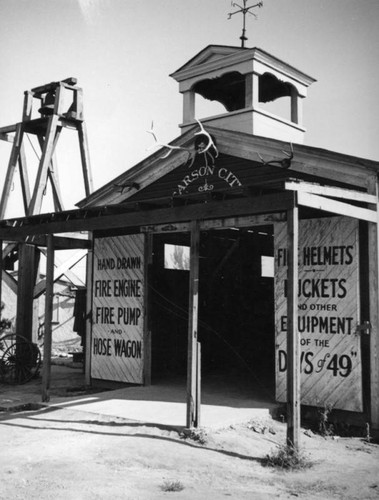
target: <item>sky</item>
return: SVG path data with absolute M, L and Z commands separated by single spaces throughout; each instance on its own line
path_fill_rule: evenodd
M 236 10 L 228 0 L 0 0 L 0 127 L 11 125 L 21 121 L 24 91 L 54 81 L 75 77 L 84 92 L 84 115 L 87 127 L 92 173 L 95 190 L 136 164 L 154 151 L 152 136 L 146 132 L 154 120 L 154 128 L 161 142 L 169 142 L 180 134 L 179 124 L 182 119 L 182 100 L 177 83 L 169 76 L 209 44 L 240 46 L 242 15 L 235 15 L 228 21 L 228 13 Z M 264 0 L 263 7 L 254 10 L 258 17 L 247 16 L 247 47 L 258 47 L 318 80 L 309 89 L 303 112 L 306 130 L 305 144 L 347 154 L 379 161 L 379 98 L 377 88 L 379 77 L 379 0 Z M 64 130 L 58 144 L 57 157 L 64 207 L 71 210 L 84 196 L 77 136 L 75 132 Z M 6 217 L 23 216 L 18 178 L 15 178 Z M 0 184 L 1 190 L 10 154 L 10 144 L 0 140 Z M 28 167 L 32 176 L 38 162 L 38 154 L 27 144 Z M 49 211 L 47 200 L 43 211 Z

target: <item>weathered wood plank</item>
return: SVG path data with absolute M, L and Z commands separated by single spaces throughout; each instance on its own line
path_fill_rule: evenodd
M 377 216 L 376 211 L 354 206 L 347 203 L 329 199 L 317 195 L 300 192 L 298 194 L 298 201 L 299 205 L 305 206 L 341 215 L 371 222 L 376 222 Z
M 35 185 L 28 211 L 28 215 L 33 215 L 40 212 L 43 193 L 46 185 L 48 170 L 56 144 L 56 140 L 59 135 L 58 124 L 58 115 L 52 115 L 48 120 L 48 124 L 46 136 L 43 147 L 42 155 L 40 161 L 35 182 Z
M 366 188 L 367 184 L 367 177 L 374 171 L 378 171 L 378 162 L 350 156 L 316 148 L 293 144 L 294 155 L 289 172 L 298 172 L 317 176 L 332 180 Z M 259 161 L 258 152 L 262 155 L 266 161 L 276 160 L 283 157 L 283 149 L 288 148 L 288 143 L 261 137 L 251 137 L 251 135 L 217 129 L 208 126 L 207 129 L 210 134 L 217 134 L 217 144 L 220 152 L 247 159 Z
M 93 248 L 92 243 L 93 239 L 93 235 L 89 233 L 89 237 L 91 242 L 91 247 L 87 254 L 86 271 L 86 324 L 85 339 L 84 358 L 85 382 L 86 386 L 91 386 L 91 356 L 92 334 L 92 310 L 93 266 Z
M 123 227 L 140 226 L 181 222 L 195 220 L 208 220 L 223 217 L 238 216 L 282 212 L 290 206 L 292 193 L 266 195 L 258 198 L 247 198 L 210 202 L 206 204 L 197 204 L 136 212 L 108 215 L 95 218 L 85 218 L 85 211 L 78 212 L 78 216 L 74 221 L 68 217 L 65 221 L 50 221 L 43 224 L 25 225 L 18 227 L 0 227 L 0 239 L 9 240 L 22 236 L 53 233 L 100 230 L 105 228 L 112 229 Z
M 42 382 L 42 402 L 48 402 L 50 398 L 49 389 L 50 389 L 51 371 L 51 359 L 52 337 L 52 321 L 53 307 L 54 285 L 54 239 L 53 235 L 49 235 L 48 238 L 47 257 L 46 268 L 46 276 L 47 282 L 45 300 L 45 318 L 43 359 Z
M 187 428 L 198 427 L 200 423 L 199 418 L 200 413 L 198 408 L 199 400 L 197 393 L 197 366 L 198 368 L 197 357 L 198 353 L 197 346 L 198 318 L 199 288 L 199 257 L 200 235 L 199 224 L 193 221 L 191 231 L 190 269 L 189 304 L 188 339 L 187 364 L 187 415 L 186 424 Z
M 28 207 L 30 203 L 31 198 L 31 194 L 28 174 L 27 169 L 25 150 L 23 144 L 21 144 L 20 149 L 20 153 L 18 161 L 19 165 L 20 178 L 24 207 L 24 213 L 27 214 Z
M 376 178 L 370 184 L 369 189 L 372 194 L 376 195 L 377 199 L 376 207 L 377 213 L 377 222 L 368 224 L 368 251 L 369 273 L 369 303 L 371 330 L 370 335 L 370 417 L 372 427 L 377 433 L 379 430 L 379 198 L 379 184 Z
M 79 144 L 82 163 L 82 167 L 86 197 L 92 193 L 93 189 L 93 184 L 91 168 L 89 152 L 87 134 L 86 126 L 84 122 L 81 122 L 77 124 L 78 135 L 79 137 Z
M 19 259 L 18 280 L 17 303 L 16 328 L 17 333 L 24 336 L 29 340 L 32 340 L 33 311 L 33 292 L 36 276 L 35 277 L 36 263 L 36 247 L 29 245 L 23 244 L 19 246 Z
M 315 184 L 304 182 L 285 182 L 285 189 L 290 190 L 325 196 L 346 199 L 368 203 L 376 203 L 376 199 L 374 195 L 363 192 L 327 186 L 323 186 Z
M 9 161 L 5 180 L 2 194 L 0 202 L 0 219 L 4 219 L 11 189 L 12 184 L 15 170 L 19 157 L 23 134 L 23 130 L 22 123 L 18 123 L 17 126 L 15 139 L 13 143 L 11 154 Z
M 288 323 L 287 344 L 287 430 L 287 443 L 298 450 L 300 443 L 300 338 L 297 326 L 298 302 L 298 258 L 299 224 L 297 200 L 296 194 L 294 194 L 293 208 L 288 211 L 287 220 L 288 242 L 288 287 L 287 310 Z
M 150 285 L 152 277 L 152 265 L 153 249 L 152 245 L 153 243 L 152 234 L 147 234 L 145 237 L 145 267 L 144 271 L 145 279 L 144 304 L 144 334 L 143 332 L 144 340 L 144 385 L 151 385 L 151 370 L 152 356 L 151 352 L 152 340 L 151 335 L 152 329 L 150 309 Z

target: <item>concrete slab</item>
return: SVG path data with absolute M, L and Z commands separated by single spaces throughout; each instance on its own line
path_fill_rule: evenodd
M 186 423 L 186 380 L 165 379 L 149 387 L 132 386 L 114 390 L 105 390 L 89 394 L 84 387 L 84 374 L 81 368 L 68 363 L 64 365 L 53 365 L 49 406 L 69 408 L 87 412 L 126 419 L 150 425 L 184 427 Z M 217 378 L 202 383 L 201 427 L 220 428 L 250 420 L 267 418 L 278 406 L 273 402 L 270 391 L 255 390 L 247 383 Z M 24 406 L 41 404 L 42 382 L 40 378 L 21 386 L 10 386 L 0 385 L 0 411 L 14 411 Z
M 130 420 L 162 426 L 184 427 L 186 423 L 186 388 L 184 384 L 163 383 L 147 387 L 131 387 L 109 391 L 87 396 L 62 400 L 62 398 L 53 398 L 50 402 L 50 406 L 57 406 L 110 416 L 125 418 Z M 220 428 L 254 419 L 263 419 L 269 417 L 270 413 L 277 407 L 276 403 L 271 403 L 257 399 L 236 397 L 225 391 L 210 391 L 205 387 L 202 394 L 201 417 L 201 427 Z

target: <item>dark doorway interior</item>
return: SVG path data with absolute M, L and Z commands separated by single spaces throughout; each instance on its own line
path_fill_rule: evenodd
M 274 280 L 271 272 L 265 272 L 272 265 L 274 252 L 272 226 L 262 227 L 239 228 L 205 231 L 201 233 L 200 244 L 199 325 L 198 335 L 202 351 L 202 382 L 206 384 L 219 383 L 226 379 L 229 384 L 243 384 L 266 396 L 273 398 L 275 373 L 274 298 Z M 151 280 L 152 314 L 152 379 L 153 383 L 165 377 L 185 377 L 187 368 L 187 343 L 189 276 L 189 270 L 169 269 L 165 265 L 165 245 L 190 246 L 190 238 L 187 232 L 167 235 L 154 235 L 154 245 L 153 270 Z M 262 256 L 263 260 L 263 273 L 271 276 L 262 276 Z

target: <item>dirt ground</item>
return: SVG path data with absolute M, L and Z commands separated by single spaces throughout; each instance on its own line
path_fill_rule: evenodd
M 15 413 L 0 412 L 0 498 L 9 500 L 18 499 L 62 499 L 66 500 L 99 499 L 200 499 L 215 500 L 224 498 L 261 500 L 274 498 L 331 499 L 379 499 L 379 446 L 359 438 L 325 437 L 302 430 L 301 447 L 304 457 L 313 466 L 297 471 L 285 471 L 265 466 L 264 460 L 267 455 L 275 452 L 285 441 L 286 425 L 270 419 L 255 421 L 218 430 L 203 429 L 191 436 L 184 436 L 182 430 L 143 425 L 123 419 L 103 416 L 88 412 L 52 407 Z

